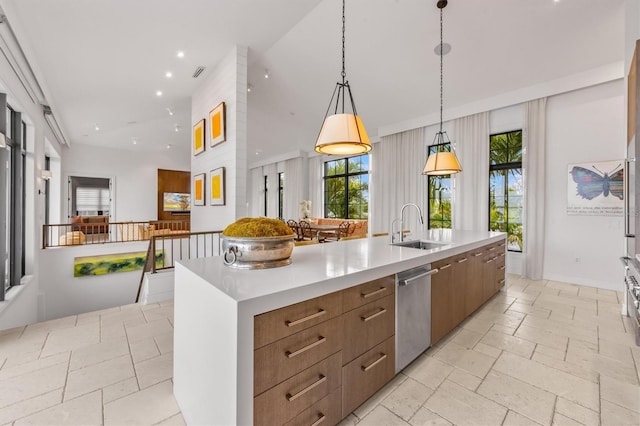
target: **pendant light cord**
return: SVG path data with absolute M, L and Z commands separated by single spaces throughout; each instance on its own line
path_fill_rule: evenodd
M 443 6 L 440 10 L 440 42 L 441 40 L 440 47 L 440 133 L 442 133 L 443 123 Z

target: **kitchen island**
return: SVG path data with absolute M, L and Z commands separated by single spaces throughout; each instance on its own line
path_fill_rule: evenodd
M 431 230 L 408 238 L 441 243 L 426 250 L 390 245 L 388 238 L 382 237 L 351 240 L 334 243 L 296 247 L 292 253 L 292 265 L 264 270 L 239 270 L 225 267 L 221 258 L 206 258 L 177 262 L 175 273 L 174 343 L 174 393 L 187 424 L 230 425 L 248 425 L 254 422 L 254 351 L 257 347 L 254 338 L 254 318 L 259 315 L 305 301 L 345 290 L 366 283 L 387 279 L 397 273 L 464 253 L 505 239 L 505 233 L 440 230 Z

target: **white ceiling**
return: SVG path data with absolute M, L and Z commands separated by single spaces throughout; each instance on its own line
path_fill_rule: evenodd
M 72 143 L 84 143 L 128 149 L 164 149 L 168 143 L 188 150 L 191 128 L 190 97 L 207 73 L 236 44 L 249 46 L 249 82 L 253 88 L 249 96 L 249 153 L 259 152 L 258 158 L 299 149 L 311 150 L 340 70 L 341 0 L 0 0 L 1 4 L 44 87 L 54 111 Z M 451 0 L 444 10 L 444 39 L 454 47 L 444 59 L 445 87 L 445 109 L 535 84 L 567 76 L 624 59 L 624 0 Z M 373 139 L 379 127 L 439 111 L 439 59 L 432 50 L 439 42 L 439 18 L 436 0 L 347 0 L 347 73 L 359 113 Z M 197 80 L 191 76 L 198 64 L 208 68 Z M 185 59 L 175 57 L 178 50 L 185 51 Z M 174 72 L 171 80 L 164 77 L 166 70 Z M 263 76 L 265 68 L 271 72 L 268 81 Z M 172 107 L 175 116 L 169 116 L 166 107 Z M 158 90 L 165 92 L 159 99 L 154 93 Z M 132 137 L 140 141 L 134 147 Z

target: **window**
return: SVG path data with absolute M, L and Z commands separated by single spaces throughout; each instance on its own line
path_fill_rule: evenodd
M 25 239 L 25 203 L 26 199 L 24 183 L 25 179 L 26 151 L 26 124 L 22 121 L 20 113 L 15 111 L 6 104 L 6 95 L 0 93 L 0 105 L 6 109 L 6 148 L 0 150 L 0 179 L 4 184 L 0 189 L 0 197 L 3 207 L 0 211 L 0 223 L 5 224 L 0 231 L 0 267 L 2 284 L 0 288 L 0 301 L 4 300 L 6 291 L 12 286 L 19 285 L 25 270 L 25 247 L 23 243 Z
M 325 162 L 324 167 L 324 217 L 329 218 L 360 219 L 367 219 L 369 194 L 368 190 L 369 180 L 369 154 Z
M 284 183 L 285 175 L 284 177 L 284 172 L 280 172 L 279 174 L 278 172 L 278 183 L 279 181 L 278 190 L 278 218 L 283 218 L 283 209 Z
M 523 200 L 524 190 L 522 176 L 522 130 L 492 135 L 490 137 L 489 205 L 489 230 L 508 232 L 508 251 L 522 251 L 523 219 Z
M 70 207 L 69 211 L 74 215 L 85 216 L 109 216 L 111 207 L 111 180 L 108 178 L 103 178 L 80 176 L 70 176 L 69 181 Z
M 451 205 L 452 194 L 451 187 L 451 175 L 444 175 L 440 176 L 428 176 L 428 229 L 441 228 L 452 228 Z M 452 149 L 450 143 L 440 144 L 428 146 L 428 156 L 437 152 L 448 152 Z
M 264 179 L 264 214 L 262 214 L 266 217 L 267 216 L 268 200 L 268 178 L 265 174 Z

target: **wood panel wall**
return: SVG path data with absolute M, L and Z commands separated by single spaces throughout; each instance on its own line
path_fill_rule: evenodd
M 157 216 L 158 220 L 171 220 L 190 221 L 190 214 L 177 214 L 163 211 L 163 196 L 164 192 L 176 192 L 191 193 L 191 186 L 190 182 L 191 178 L 191 173 L 188 171 L 183 171 L 158 169 L 157 180 Z

